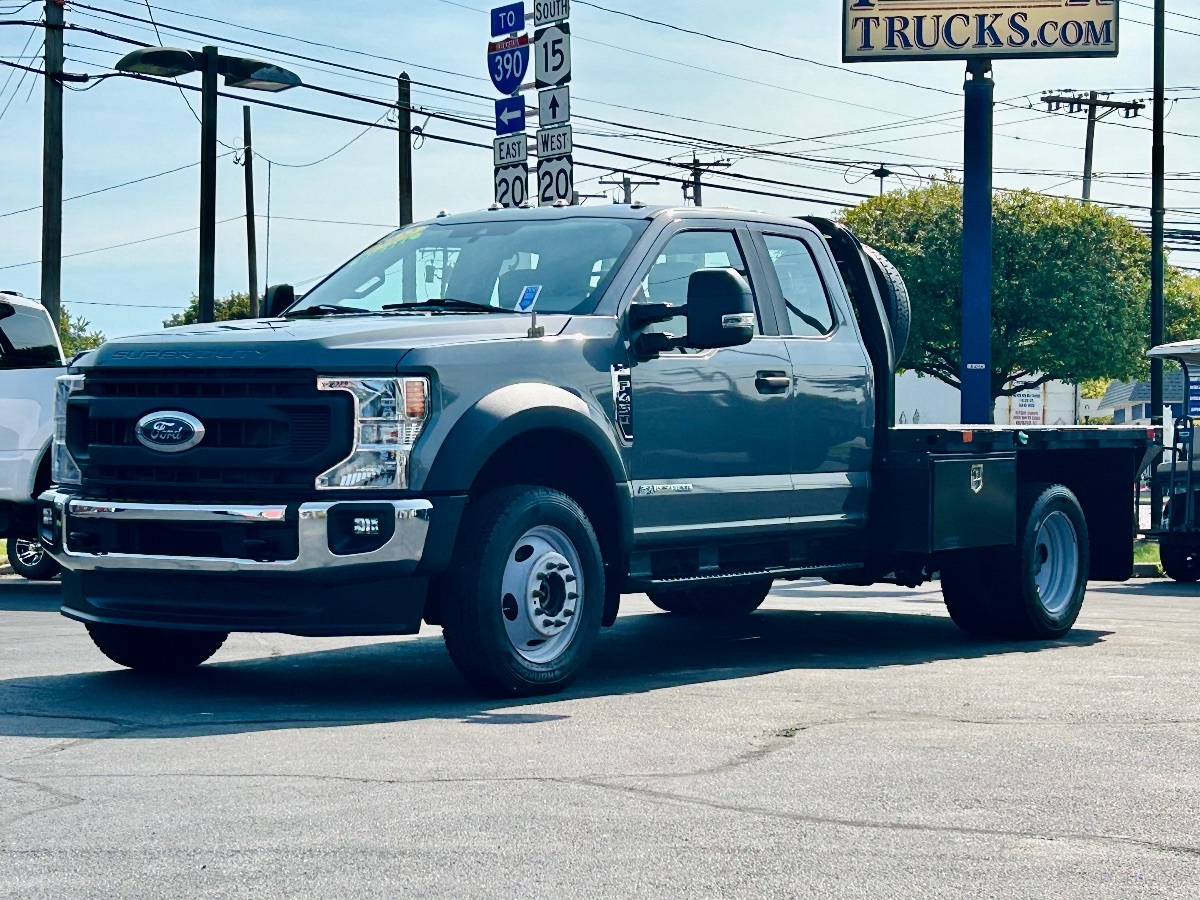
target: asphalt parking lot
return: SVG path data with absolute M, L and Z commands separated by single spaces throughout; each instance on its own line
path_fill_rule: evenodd
M 837 588 L 810 581 L 780 586 L 761 612 L 742 622 L 717 626 L 678 619 L 632 597 L 586 676 L 566 694 L 539 701 L 495 702 L 474 697 L 458 680 L 435 629 L 404 639 L 318 640 L 272 635 L 235 635 L 211 663 L 183 677 L 150 678 L 118 670 L 93 649 L 82 627 L 57 615 L 57 587 L 0 577 L 0 895 L 18 897 L 953 897 L 1194 897 L 1200 895 L 1200 590 L 1155 580 L 1093 586 L 1077 631 L 1061 642 L 1031 645 L 971 642 L 948 622 L 937 589 Z

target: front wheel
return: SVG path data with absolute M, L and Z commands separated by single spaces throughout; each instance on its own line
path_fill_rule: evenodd
M 106 657 L 118 664 L 134 670 L 163 673 L 183 671 L 198 666 L 210 658 L 228 638 L 228 633 L 138 627 L 89 622 L 86 627 L 92 640 Z
M 1165 539 L 1160 542 L 1160 558 L 1163 569 L 1166 575 L 1177 582 L 1186 583 L 1193 583 L 1200 579 L 1200 550 L 1172 539 Z
M 59 574 L 60 569 L 59 565 L 50 554 L 46 552 L 37 539 L 15 538 L 8 541 L 8 559 L 15 573 L 31 581 L 43 581 L 52 579 Z
M 569 495 L 544 487 L 516 486 L 497 490 L 471 502 L 465 514 L 460 540 L 446 585 L 442 615 L 444 639 L 453 662 L 467 681 L 489 694 L 528 696 L 556 692 L 566 686 L 582 669 L 597 643 L 604 608 L 605 580 L 601 551 L 594 529 L 582 508 Z
M 770 592 L 772 580 L 766 579 L 722 585 L 696 585 L 685 588 L 659 589 L 648 592 L 648 596 L 653 604 L 664 611 L 693 616 L 715 618 L 741 618 L 749 615 L 759 608 Z

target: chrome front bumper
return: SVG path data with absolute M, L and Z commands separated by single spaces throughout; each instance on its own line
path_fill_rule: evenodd
M 82 499 L 61 491 L 49 490 L 39 497 L 42 544 L 65 569 L 78 572 L 105 571 L 151 572 L 303 574 L 319 570 L 326 571 L 375 564 L 389 564 L 399 575 L 413 571 L 424 555 L 433 505 L 427 500 L 371 501 L 371 506 L 391 505 L 395 516 L 395 533 L 380 548 L 360 553 L 337 554 L 331 550 L 328 529 L 329 511 L 336 506 L 355 506 L 354 501 L 305 503 L 298 506 L 298 552 L 295 559 L 264 561 L 236 558 L 149 555 L 75 550 L 70 547 L 71 520 L 93 520 L 192 523 L 218 525 L 222 523 L 286 522 L 289 507 L 282 505 L 204 505 L 119 502 Z

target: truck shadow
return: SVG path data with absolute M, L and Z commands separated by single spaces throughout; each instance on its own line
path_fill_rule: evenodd
M 556 701 L 642 693 L 667 688 L 732 680 L 797 669 L 869 669 L 1020 653 L 1060 652 L 1099 643 L 1109 632 L 1080 629 L 1060 641 L 1036 643 L 977 642 L 966 638 L 944 616 L 850 611 L 813 611 L 768 608 L 742 621 L 717 624 L 658 613 L 625 615 L 603 634 L 597 653 L 584 675 L 567 692 L 547 698 L 503 700 L 481 698 L 460 681 L 437 633 L 402 640 L 228 662 L 215 661 L 181 676 L 151 676 L 122 670 L 0 679 L 0 735 L 70 738 L 165 738 L 441 718 L 488 725 L 522 725 L 566 717 L 571 709 Z

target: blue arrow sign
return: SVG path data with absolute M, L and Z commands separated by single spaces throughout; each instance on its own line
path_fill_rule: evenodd
M 495 101 L 495 128 L 496 134 L 501 136 L 525 131 L 525 106 L 522 97 L 508 97 Z
M 492 82 L 501 94 L 510 95 L 517 92 L 529 67 L 530 51 L 528 34 L 490 43 L 488 49 L 488 67 Z
M 491 36 L 496 37 L 519 32 L 525 29 L 525 11 L 523 2 L 517 2 L 491 9 Z

